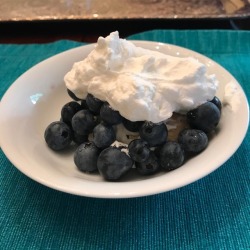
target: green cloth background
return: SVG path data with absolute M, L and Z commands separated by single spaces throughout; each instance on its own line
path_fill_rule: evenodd
M 238 150 L 224 165 L 208 176 L 187 186 L 173 191 L 147 197 L 128 199 L 101 199 L 80 197 L 53 190 L 35 182 L 22 174 L 12 165 L 0 149 L 0 249 L 137 249 L 226 249 L 250 249 L 250 161 L 249 152 L 250 136 L 248 131 L 247 136 Z M 211 58 L 223 66 L 232 73 L 242 86 L 249 100 L 250 94 L 250 32 L 246 31 L 207 30 L 185 30 L 181 31 L 171 30 L 155 30 L 131 36 L 129 39 L 138 40 L 151 40 L 165 42 L 178 45 L 195 50 Z M 30 45 L 0 45 L 0 99 L 16 78 L 32 66 L 44 59 L 70 48 L 82 45 L 82 43 L 70 41 L 59 41 L 54 43 Z

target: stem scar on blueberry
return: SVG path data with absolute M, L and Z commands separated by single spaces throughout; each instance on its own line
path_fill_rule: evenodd
M 69 137 L 68 136 L 68 132 L 64 131 L 60 134 L 65 138 Z
M 152 164 L 146 164 L 146 168 L 149 169 L 153 169 L 153 168 Z
M 152 133 L 152 128 L 150 127 L 146 127 L 145 131 L 148 133 Z

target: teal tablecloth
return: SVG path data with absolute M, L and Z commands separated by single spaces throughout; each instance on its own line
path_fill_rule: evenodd
M 20 173 L 8 160 L 0 150 L 0 249 L 143 249 L 250 249 L 250 163 L 249 150 L 250 137 L 249 132 L 238 150 L 223 166 L 208 176 L 188 186 L 169 192 L 147 197 L 117 200 L 88 198 L 71 195 L 50 189 L 37 183 Z M 158 30 L 131 36 L 130 39 L 154 40 L 183 46 L 197 51 L 210 57 L 219 63 L 232 73 L 241 84 L 249 100 L 250 94 L 250 31 L 167 31 Z M 18 76 L 38 62 L 57 53 L 82 44 L 70 41 L 59 41 L 51 44 L 23 45 L 0 45 L 0 98 Z

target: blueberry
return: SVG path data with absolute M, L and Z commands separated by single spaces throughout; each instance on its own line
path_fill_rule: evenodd
M 220 118 L 220 111 L 214 103 L 210 102 L 206 102 L 198 107 L 198 108 L 192 110 L 187 113 L 187 120 L 190 126 L 195 129 L 199 129 L 205 132 L 205 133 L 209 133 L 215 129 L 219 122 Z
M 97 115 L 98 114 L 100 113 L 101 106 L 103 105 L 103 101 L 99 100 L 99 99 L 94 97 L 92 94 L 88 94 L 86 98 L 86 102 L 90 111 Z
M 79 111 L 81 110 L 81 105 L 78 103 L 74 101 L 70 101 L 72 102 L 69 102 L 62 107 L 61 114 L 62 121 L 69 125 L 70 127 L 71 125 L 72 117 Z
M 197 154 L 204 150 L 207 147 L 208 143 L 208 138 L 205 132 L 195 129 L 185 129 L 179 134 L 178 139 L 178 141 L 182 146 L 185 152 L 195 154 Z
M 93 133 L 93 141 L 98 148 L 106 148 L 108 147 L 115 141 L 116 137 L 115 131 L 113 127 L 112 126 L 101 123 L 94 128 Z
M 149 156 L 146 161 L 142 162 L 135 162 L 135 165 L 138 172 L 143 175 L 149 175 L 157 172 L 160 166 L 158 160 L 158 159 L 153 151 L 151 151 Z
M 214 97 L 210 102 L 214 103 L 221 112 L 222 105 L 220 99 L 218 97 L 214 96 Z
M 178 168 L 183 164 L 184 160 L 185 157 L 184 152 L 180 144 L 176 142 L 174 142 L 168 141 L 170 142 L 166 142 L 163 146 L 162 145 L 158 153 L 159 155 L 159 161 L 162 168 L 168 171 L 171 171 Z
M 73 141 L 77 144 L 79 145 L 83 143 L 88 141 L 88 135 L 86 134 L 81 135 L 76 133 L 76 132 L 73 131 Z
M 105 122 L 111 125 L 115 125 L 121 123 L 122 121 L 122 117 L 119 112 L 113 109 L 109 104 L 110 103 L 105 102 L 102 106 L 100 110 L 100 116 L 104 122 Z
M 136 121 L 134 122 L 129 120 L 125 118 L 123 118 L 123 124 L 125 128 L 129 131 L 134 132 L 138 132 L 140 128 L 144 122 L 145 121 Z
M 96 170 L 97 170 L 97 160 L 100 153 L 100 151 L 95 145 L 93 142 L 84 142 L 86 143 L 82 143 L 77 149 L 74 154 L 74 162 L 77 167 L 80 171 L 87 172 L 92 172 Z
M 147 142 L 141 139 L 136 139 L 132 141 L 131 141 L 128 146 L 129 152 L 130 157 L 135 161 L 138 162 L 142 162 L 147 160 L 150 154 L 150 150 L 149 146 Z
M 67 89 L 68 94 L 72 99 L 76 101 L 80 101 L 81 99 L 76 96 L 71 90 Z
M 72 140 L 72 132 L 70 128 L 66 123 L 59 121 L 55 122 L 52 122 L 46 129 L 44 135 L 45 140 L 47 144 L 52 150 L 59 151 L 64 149 L 68 147 L 70 144 Z
M 96 124 L 96 119 L 94 115 L 88 110 L 80 110 L 73 116 L 72 121 L 72 127 L 75 133 L 82 135 L 88 134 L 92 131 Z
M 151 122 L 144 122 L 139 131 L 140 137 L 146 141 L 148 142 L 151 147 L 158 146 L 163 144 L 166 142 L 168 133 L 166 125 L 164 123 L 160 124 L 155 124 Z
M 89 109 L 87 104 L 86 100 L 81 100 L 81 105 L 82 109 Z
M 113 147 L 109 147 L 105 149 L 100 153 L 100 154 L 97 161 L 97 166 L 100 173 L 106 180 L 117 180 L 120 178 L 131 169 L 133 165 L 133 161 L 126 153 L 121 151 L 120 149 Z

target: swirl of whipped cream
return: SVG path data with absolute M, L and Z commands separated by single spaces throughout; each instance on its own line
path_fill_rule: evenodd
M 195 59 L 191 57 L 183 58 L 170 56 L 159 52 L 137 47 L 131 42 L 124 39 L 120 39 L 117 30 L 105 38 L 99 37 L 95 48 L 84 60 L 75 63 L 70 71 L 65 75 L 64 80 L 67 88 L 71 90 L 78 98 L 85 99 L 89 92 L 101 100 L 106 101 L 110 104 L 112 108 L 119 111 L 122 116 L 132 121 L 142 121 L 146 120 L 156 123 L 164 121 L 172 116 L 173 111 L 183 113 L 198 106 L 214 97 L 217 87 L 217 81 L 214 75 L 207 75 L 206 70 L 206 66 Z

